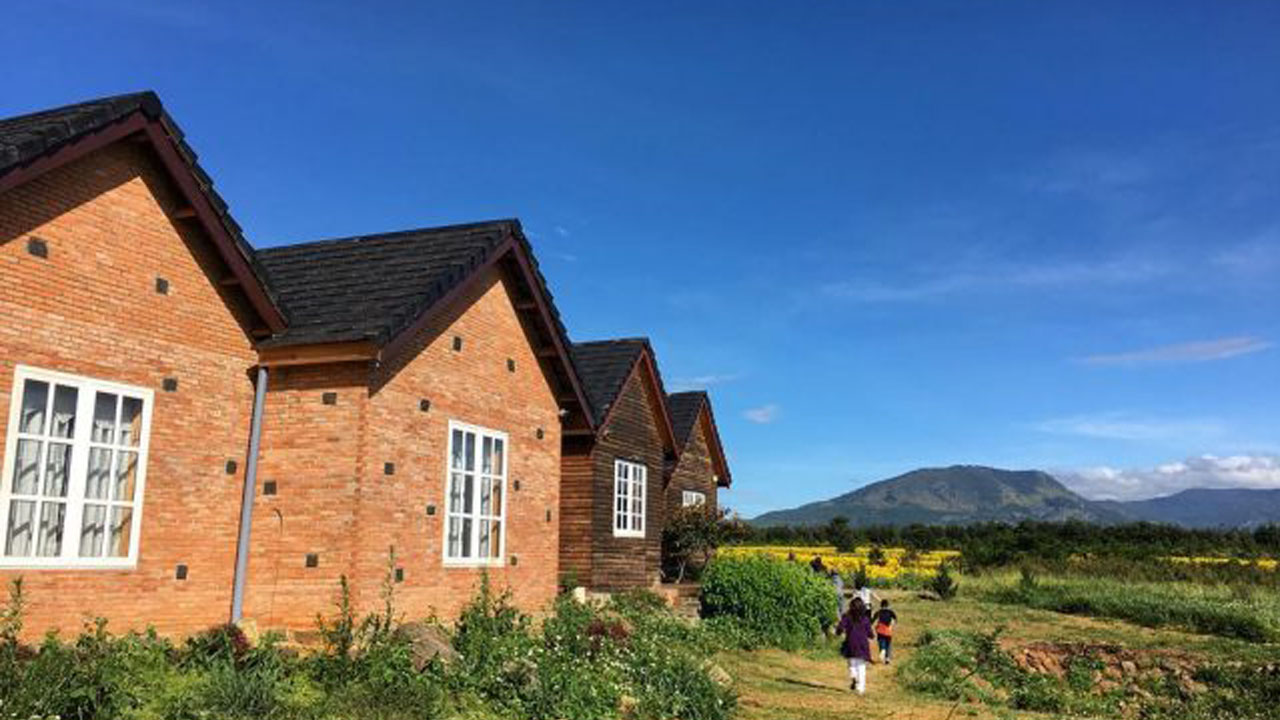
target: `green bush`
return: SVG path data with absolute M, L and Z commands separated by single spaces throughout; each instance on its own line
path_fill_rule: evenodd
M 794 649 L 809 644 L 836 619 L 837 605 L 834 590 L 829 580 L 800 565 L 761 555 L 739 557 L 717 557 L 708 567 L 703 577 L 701 590 L 702 612 L 707 618 L 726 617 L 735 618 L 758 643 Z
M 927 589 L 930 590 L 943 600 L 949 600 L 955 597 L 958 591 L 958 585 L 951 575 L 948 567 L 945 563 L 940 565 L 936 573 L 926 584 Z

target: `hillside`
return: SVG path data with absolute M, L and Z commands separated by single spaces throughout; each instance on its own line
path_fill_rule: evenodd
M 1139 501 L 1103 503 L 1097 505 L 1121 512 L 1135 519 L 1198 528 L 1239 527 L 1250 528 L 1280 521 L 1280 489 L 1190 489 L 1168 496 Z
M 954 466 L 917 470 L 872 484 L 829 500 L 807 504 L 796 508 L 766 513 L 750 521 L 756 525 L 796 524 L 801 525 L 823 524 L 838 516 L 847 517 L 852 525 L 963 524 L 982 522 L 1018 522 L 1024 520 L 1058 521 L 1075 520 L 1102 523 L 1122 522 L 1127 518 L 1116 509 L 1093 503 L 1072 492 L 1047 473 L 1039 471 L 1011 471 L 979 466 Z

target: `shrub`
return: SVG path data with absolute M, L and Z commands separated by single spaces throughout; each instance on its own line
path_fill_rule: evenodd
M 724 514 L 704 505 L 677 508 L 672 512 L 662 533 L 662 566 L 665 575 L 676 582 L 683 581 L 688 570 L 700 571 L 706 564 L 722 539 L 722 525 Z
M 948 566 L 945 564 L 940 565 L 936 574 L 926 583 L 926 587 L 938 596 L 941 600 L 949 600 L 955 597 L 958 591 L 958 584 L 951 576 Z
M 887 558 L 883 550 L 879 545 L 875 545 L 870 550 L 868 554 L 868 562 L 873 565 L 879 566 L 883 566 L 887 564 Z
M 724 616 L 735 618 L 759 643 L 787 648 L 795 648 L 808 644 L 835 620 L 837 608 L 835 594 L 829 580 L 799 565 L 760 555 L 734 557 L 716 557 L 708 567 L 703 578 L 701 592 L 703 616 L 711 618 Z

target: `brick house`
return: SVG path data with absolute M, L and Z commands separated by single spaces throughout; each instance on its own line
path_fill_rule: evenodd
M 664 519 L 664 481 L 666 467 L 676 459 L 677 445 L 655 356 L 647 339 L 637 338 L 573 344 L 573 358 L 594 413 L 595 434 L 566 435 L 562 461 L 563 468 L 560 522 L 561 572 L 587 588 L 604 591 L 647 586 L 657 584 L 661 558 L 661 535 Z
M 164 633 L 189 633 L 242 614 L 266 627 L 305 628 L 330 606 L 340 574 L 352 578 L 358 606 L 372 606 L 379 579 L 392 572 L 408 610 L 454 614 L 483 570 L 512 587 L 521 606 L 539 608 L 554 595 L 560 550 L 562 447 L 597 433 L 562 323 L 518 222 L 503 221 L 311 243 L 257 252 L 248 244 L 175 124 L 151 92 L 102 100 L 0 121 L 0 408 L 9 409 L 0 427 L 0 583 L 22 575 L 31 601 L 28 630 L 76 630 L 86 615 L 106 616 L 117 630 L 152 625 Z M 659 450 L 645 455 L 658 471 L 674 443 L 664 414 Z M 663 396 L 651 379 L 643 392 Z
M 731 485 L 731 476 L 715 422 L 709 395 L 704 391 L 690 391 L 667 395 L 667 401 L 679 453 L 669 469 L 665 495 L 666 508 L 672 508 L 696 505 L 706 505 L 713 509 L 718 509 L 717 491 L 720 487 L 727 488 Z

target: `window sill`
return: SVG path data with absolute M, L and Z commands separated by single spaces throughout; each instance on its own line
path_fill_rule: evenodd
M 70 561 L 54 558 L 20 558 L 0 557 L 0 570 L 20 569 L 25 570 L 76 571 L 97 571 L 126 570 L 131 571 L 136 569 L 137 563 L 135 559 L 121 559 L 115 562 L 102 560 L 80 562 Z
M 613 537 L 618 538 L 642 539 L 646 537 L 646 533 L 642 531 L 615 531 L 613 533 Z
M 502 559 L 490 560 L 465 560 L 447 559 L 442 562 L 445 569 L 467 569 L 500 568 L 506 566 L 506 562 Z

